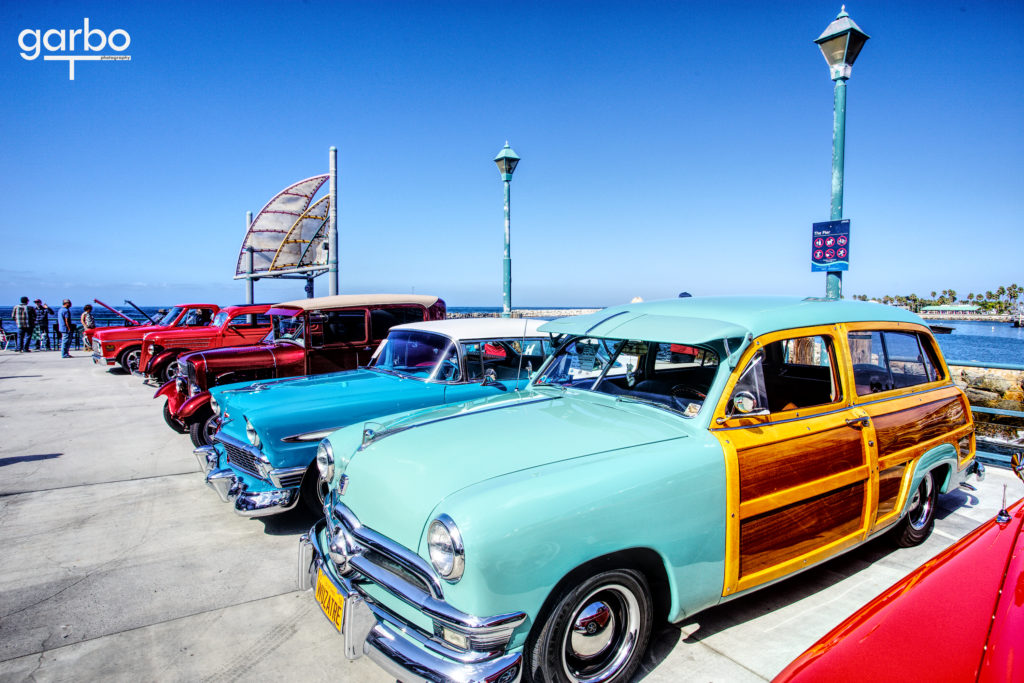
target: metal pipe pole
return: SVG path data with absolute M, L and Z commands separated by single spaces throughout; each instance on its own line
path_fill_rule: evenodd
M 844 167 L 845 145 L 846 99 L 846 78 L 839 77 L 835 79 L 834 95 L 834 118 L 831 198 L 831 213 L 830 220 L 840 220 L 843 216 Z M 826 299 L 840 299 L 842 295 L 842 271 L 826 271 Z
M 246 304 L 254 304 L 254 279 L 251 277 L 254 271 L 253 252 L 253 248 L 251 245 L 246 247 L 247 254 L 246 259 L 246 271 L 249 276 L 246 280 Z M 246 236 L 248 236 L 252 221 L 252 211 L 246 211 Z
M 339 294 L 339 260 L 337 218 L 337 204 L 338 200 L 337 183 L 337 147 L 331 146 L 329 152 L 329 165 L 330 171 L 329 188 L 330 198 L 328 220 L 328 262 L 329 294 L 333 296 Z
M 511 269 L 510 246 L 510 178 L 504 180 L 504 247 L 503 270 L 503 308 L 501 316 L 507 318 L 511 316 Z

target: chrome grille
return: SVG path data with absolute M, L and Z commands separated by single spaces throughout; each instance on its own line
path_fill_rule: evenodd
M 281 487 L 284 488 L 298 487 L 301 483 L 305 470 L 296 473 L 280 476 L 278 477 Z
M 221 442 L 225 449 L 227 456 L 227 461 L 241 469 L 257 477 L 261 477 L 255 458 L 252 454 L 230 443 Z

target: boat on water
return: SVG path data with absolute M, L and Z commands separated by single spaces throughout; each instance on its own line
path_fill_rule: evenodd
M 928 326 L 934 334 L 951 334 L 955 329 L 954 327 L 945 325 L 935 324 L 929 324 Z

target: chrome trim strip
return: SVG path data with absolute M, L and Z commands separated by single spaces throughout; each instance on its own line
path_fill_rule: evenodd
M 316 430 L 287 436 L 280 439 L 281 442 L 290 443 L 299 443 L 318 442 L 328 436 L 335 431 L 348 425 L 339 425 L 339 426 Z
M 277 488 L 281 489 L 286 487 L 281 483 L 281 478 L 304 474 L 308 467 L 301 467 L 275 469 L 270 471 L 270 478 L 272 482 Z

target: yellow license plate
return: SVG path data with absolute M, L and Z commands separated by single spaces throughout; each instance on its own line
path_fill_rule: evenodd
M 339 633 L 342 629 L 342 620 L 344 605 L 344 598 L 322 569 L 318 569 L 318 574 L 315 597 L 325 615 L 336 627 Z

